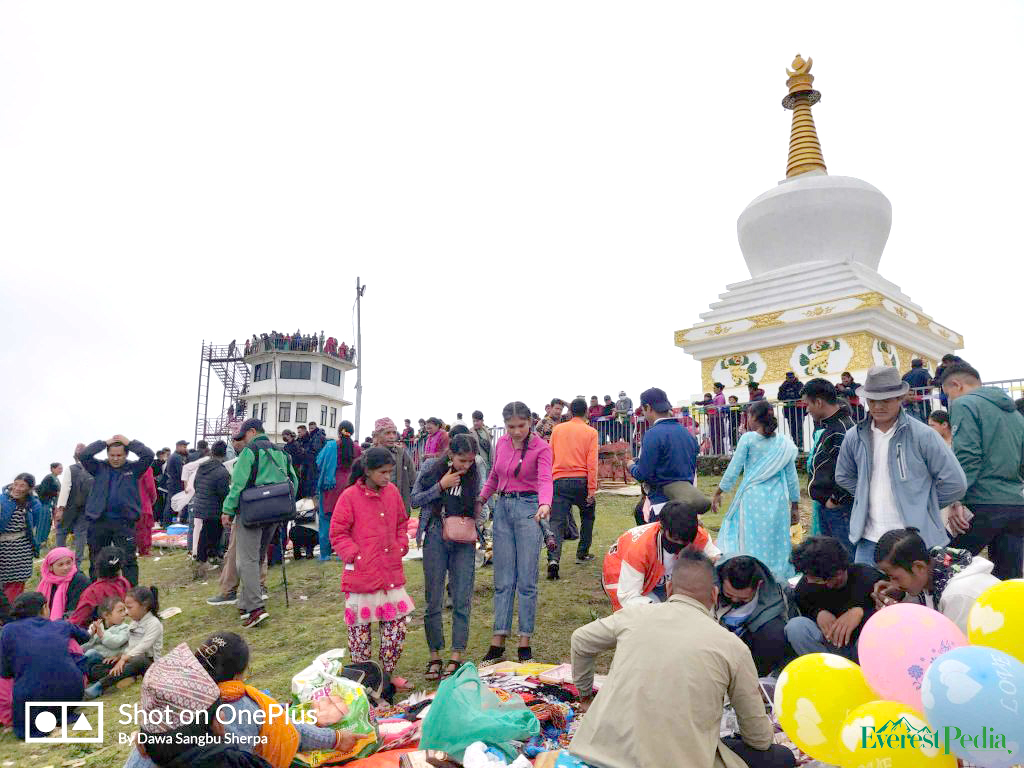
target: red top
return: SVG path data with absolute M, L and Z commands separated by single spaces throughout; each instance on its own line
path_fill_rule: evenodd
M 329 536 L 332 547 L 345 564 L 341 579 L 341 588 L 344 593 L 371 593 L 405 586 L 405 579 L 401 558 L 408 552 L 407 514 L 400 492 L 392 482 L 378 491 L 368 489 L 363 478 L 342 492 L 331 518 Z
M 115 596 L 123 599 L 131 587 L 130 583 L 124 576 L 118 576 L 114 579 L 99 579 L 85 588 L 80 597 L 76 608 L 69 619 L 70 623 L 86 628 L 95 617 L 94 613 L 100 604 L 105 598 Z

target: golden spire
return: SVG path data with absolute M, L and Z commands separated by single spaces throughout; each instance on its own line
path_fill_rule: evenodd
M 792 64 L 793 70 L 787 69 L 789 93 L 782 101 L 783 107 L 794 111 L 787 168 L 787 178 L 813 171 L 827 173 L 810 108 L 821 99 L 821 93 L 811 88 L 814 78 L 810 71 L 813 62 L 810 57 L 805 61 L 798 53 Z

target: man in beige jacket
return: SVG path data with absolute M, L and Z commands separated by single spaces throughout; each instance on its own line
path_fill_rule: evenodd
M 632 605 L 574 631 L 571 644 L 574 681 L 586 706 L 591 700 L 595 658 L 599 653 L 616 649 L 608 679 L 583 719 L 568 751 L 595 768 L 635 768 L 639 766 L 686 768 L 793 768 L 796 759 L 789 749 L 772 743 L 773 727 L 764 707 L 754 662 L 746 645 L 711 616 L 718 594 L 713 564 L 703 553 L 684 551 L 675 565 L 666 603 Z M 720 727 L 726 695 L 736 712 L 741 738 L 720 739 Z

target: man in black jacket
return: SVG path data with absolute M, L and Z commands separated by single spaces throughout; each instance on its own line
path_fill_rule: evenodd
M 839 404 L 836 388 L 832 383 L 819 377 L 808 382 L 802 389 L 803 399 L 820 435 L 815 445 L 810 470 L 808 492 L 814 503 L 815 511 L 820 522 L 822 535 L 834 537 L 839 540 L 852 558 L 854 554 L 854 547 L 849 536 L 850 517 L 854 497 L 835 482 L 836 464 L 845 434 L 855 424 L 846 408 Z
M 175 513 L 171 505 L 172 497 L 184 489 L 182 477 L 182 471 L 188 455 L 188 442 L 180 439 L 176 444 L 174 453 L 170 455 L 164 468 L 164 488 L 166 492 L 166 501 L 164 506 L 162 522 L 165 528 L 175 521 Z
M 778 390 L 778 400 L 784 403 L 783 414 L 788 424 L 791 437 L 800 452 L 804 450 L 803 422 L 806 409 L 799 402 L 803 385 L 793 372 L 787 372 L 785 380 Z
M 80 458 L 82 465 L 95 479 L 86 504 L 85 516 L 89 521 L 90 578 L 95 579 L 96 554 L 105 546 L 113 545 L 121 549 L 125 556 L 124 575 L 134 587 L 138 582 L 138 568 L 136 560 L 135 525 L 142 509 L 137 481 L 150 466 L 154 457 L 154 452 L 139 441 L 131 441 L 122 435 L 116 435 L 109 440 L 98 440 L 85 448 Z M 104 461 L 95 460 L 94 456 L 105 448 L 108 458 Z M 134 461 L 128 461 L 129 451 L 139 457 Z
M 84 513 L 86 504 L 93 485 L 93 479 L 80 462 L 80 457 L 85 448 L 85 444 L 79 443 L 74 452 L 75 463 L 70 466 L 67 479 L 62 484 L 53 520 L 57 526 L 56 535 L 56 543 L 58 547 L 66 545 L 68 534 L 72 534 L 77 563 L 80 567 L 84 557 L 89 525 Z
M 231 473 L 223 466 L 226 459 L 227 444 L 223 441 L 218 441 L 213 444 L 209 460 L 199 465 L 193 482 L 195 491 L 192 503 L 195 522 L 195 529 L 193 533 L 193 553 L 196 565 L 194 575 L 197 579 L 206 575 L 206 563 L 211 559 L 220 557 L 220 547 L 223 531 L 221 520 L 222 506 L 230 487 Z

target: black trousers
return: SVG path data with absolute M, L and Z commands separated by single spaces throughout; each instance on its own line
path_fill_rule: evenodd
M 220 547 L 223 534 L 223 527 L 220 517 L 209 519 L 202 519 L 199 535 L 199 540 L 196 546 L 196 559 L 200 562 L 206 562 L 211 558 L 221 556 Z
M 587 555 L 591 547 L 596 511 L 596 502 L 587 504 L 587 477 L 571 477 L 554 480 L 554 494 L 551 509 L 551 527 L 555 537 L 556 545 L 554 552 L 549 552 L 549 562 L 560 562 L 563 542 L 567 538 L 568 524 L 573 506 L 579 507 L 581 520 L 579 541 L 577 548 L 577 558 Z
M 290 537 L 293 544 L 294 556 L 296 560 L 302 557 L 301 550 L 305 550 L 307 559 L 313 559 L 314 555 L 314 548 L 318 542 L 319 536 L 317 531 L 297 524 L 291 527 Z
M 970 529 L 952 540 L 950 546 L 969 550 L 975 556 L 988 546 L 988 558 L 993 564 L 992 575 L 1002 580 L 1022 578 L 1022 560 L 1024 560 L 1024 506 L 981 505 L 976 504 L 969 507 L 974 514 Z
M 121 674 L 117 676 L 113 676 L 109 674 L 104 675 L 97 680 L 103 690 L 105 690 L 113 686 L 121 680 L 132 677 L 136 677 L 144 674 L 152 663 L 152 659 L 144 656 L 132 658 L 127 661 Z M 107 665 L 108 671 L 112 665 Z
M 138 583 L 138 571 L 134 521 L 118 519 L 101 518 L 91 522 L 88 535 L 88 540 L 90 563 L 90 576 L 91 580 L 96 580 L 96 564 L 98 553 L 104 546 L 111 545 L 118 547 L 124 555 L 125 559 L 122 571 L 124 576 L 135 587 Z
M 768 750 L 763 751 L 755 749 L 747 745 L 740 738 L 729 737 L 721 739 L 723 743 L 746 763 L 749 768 L 793 768 L 796 764 L 796 759 L 792 751 L 786 747 L 778 744 L 771 745 Z
M 788 648 L 785 633 L 786 617 L 780 616 L 771 620 L 762 626 L 755 632 L 745 632 L 741 638 L 750 650 L 759 676 L 764 677 L 768 675 L 775 669 L 781 667 L 788 654 Z

